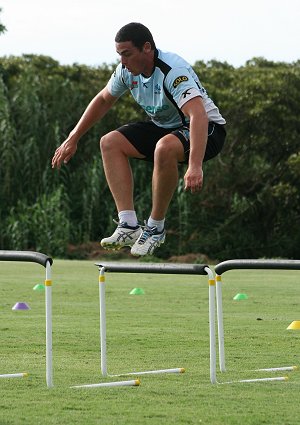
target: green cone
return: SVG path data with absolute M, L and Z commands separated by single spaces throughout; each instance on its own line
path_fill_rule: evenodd
M 248 295 L 247 294 L 239 293 L 235 295 L 233 299 L 236 300 L 243 300 L 248 299 Z
M 33 290 L 38 291 L 44 291 L 45 289 L 45 288 L 44 284 L 36 284 L 33 288 Z
M 144 295 L 145 293 L 143 289 L 141 288 L 135 288 L 131 290 L 130 293 L 132 295 Z

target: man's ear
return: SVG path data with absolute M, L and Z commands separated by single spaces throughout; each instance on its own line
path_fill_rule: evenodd
M 151 48 L 151 44 L 150 42 L 146 42 L 143 47 L 143 50 L 145 53 L 149 53 L 152 49 Z

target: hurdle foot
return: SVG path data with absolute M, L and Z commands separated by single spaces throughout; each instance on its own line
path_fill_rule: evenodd
M 1 373 L 0 378 L 24 378 L 29 376 L 29 373 L 25 372 L 24 373 L 20 373 L 6 374 L 2 374 Z
M 171 369 L 164 369 L 147 371 L 131 372 L 120 374 L 114 375 L 110 375 L 111 377 L 130 376 L 142 375 L 153 374 L 175 373 L 184 373 L 186 369 L 182 368 L 173 368 Z
M 134 379 L 136 380 L 123 381 L 109 382 L 90 384 L 80 385 L 74 386 L 69 387 L 71 388 L 92 388 L 107 387 L 111 387 L 130 386 L 138 386 L 140 385 L 140 381 L 139 379 Z

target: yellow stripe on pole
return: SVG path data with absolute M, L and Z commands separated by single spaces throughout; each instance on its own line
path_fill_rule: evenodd
M 105 276 L 103 275 L 99 275 L 99 283 L 105 282 Z
M 220 275 L 216 275 L 216 281 L 221 281 L 221 276 Z
M 52 284 L 52 280 L 45 280 L 45 286 L 51 286 Z
M 214 286 L 215 284 L 215 280 L 213 279 L 209 279 L 209 285 Z

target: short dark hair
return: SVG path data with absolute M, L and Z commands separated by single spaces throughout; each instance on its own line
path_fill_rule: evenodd
M 146 42 L 149 42 L 153 51 L 156 47 L 152 35 L 150 31 L 147 27 L 140 23 L 132 22 L 122 27 L 117 33 L 115 37 L 115 42 L 118 43 L 127 41 L 131 41 L 135 47 L 141 50 Z

